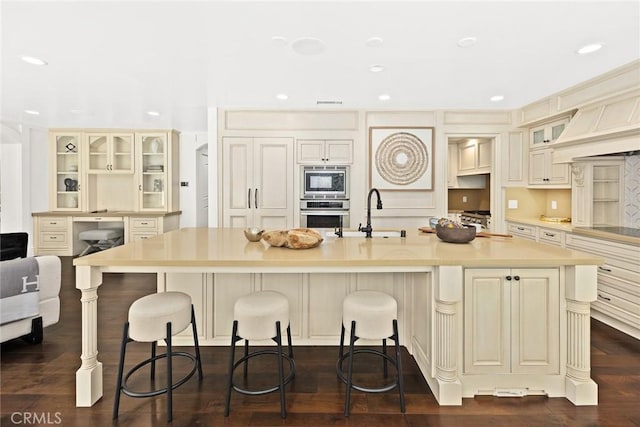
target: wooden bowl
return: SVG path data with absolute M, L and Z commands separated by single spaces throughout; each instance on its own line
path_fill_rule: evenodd
M 465 226 L 461 228 L 453 228 L 443 227 L 437 224 L 436 229 L 436 233 L 439 238 L 444 241 L 450 243 L 467 243 L 475 239 L 476 235 L 476 228 L 473 226 Z

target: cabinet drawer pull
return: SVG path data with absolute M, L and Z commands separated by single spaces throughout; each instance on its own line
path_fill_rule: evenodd
M 525 231 L 525 228 L 521 227 L 517 227 L 518 230 L 521 231 Z
M 58 238 L 55 236 L 51 236 L 50 238 L 51 240 L 55 240 Z
M 600 271 L 601 270 L 607 272 L 611 272 L 613 271 L 609 268 L 601 267 L 602 266 L 598 267 Z
M 139 224 L 143 225 L 147 225 L 150 223 L 146 222 L 142 222 Z
M 555 234 L 546 232 L 544 234 L 549 237 L 555 237 Z
M 611 298 L 606 297 L 600 294 L 598 294 L 598 297 L 602 299 L 607 301 L 611 301 Z

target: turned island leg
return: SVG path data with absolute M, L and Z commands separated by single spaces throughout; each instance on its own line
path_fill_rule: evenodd
M 97 336 L 97 313 L 98 295 L 97 291 L 102 282 L 102 273 L 98 268 L 86 266 L 76 266 L 76 288 L 81 290 L 82 318 L 82 343 L 81 366 L 76 372 L 76 407 L 90 407 L 103 396 L 103 384 L 102 363 L 98 361 Z
M 567 399 L 576 405 L 598 405 L 598 386 L 590 377 L 590 302 L 597 299 L 597 266 L 576 266 L 567 268 L 567 282 L 566 286 L 567 312 L 567 347 L 566 351 L 567 369 L 565 383 Z

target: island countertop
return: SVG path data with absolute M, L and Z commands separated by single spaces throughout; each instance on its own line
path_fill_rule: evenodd
M 240 228 L 184 228 L 165 233 L 150 239 L 132 242 L 115 248 L 75 259 L 74 266 L 109 266 L 113 265 L 137 267 L 144 266 L 201 267 L 205 268 L 228 267 L 317 267 L 330 268 L 374 266 L 378 267 L 411 266 L 419 267 L 456 265 L 466 267 L 553 267 L 567 265 L 598 265 L 604 262 L 602 258 L 581 252 L 532 242 L 528 239 L 496 237 L 478 237 L 470 243 L 462 244 L 447 243 L 439 240 L 436 235 L 408 230 L 406 238 L 394 237 L 376 237 L 369 239 L 362 237 L 326 237 L 317 248 L 296 250 L 269 246 L 266 242 L 248 242 Z

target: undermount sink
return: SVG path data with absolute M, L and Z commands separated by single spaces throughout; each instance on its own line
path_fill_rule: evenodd
M 384 238 L 395 237 L 401 237 L 401 230 L 385 231 L 377 231 L 373 230 L 372 233 L 372 237 Z M 365 233 L 360 231 L 354 230 L 344 230 L 341 236 L 345 238 L 350 237 L 358 237 L 365 238 Z M 328 237 L 338 237 L 334 231 L 326 231 L 325 236 Z

